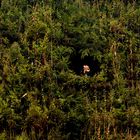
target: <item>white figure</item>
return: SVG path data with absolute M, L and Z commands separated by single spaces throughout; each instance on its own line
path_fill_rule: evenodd
M 83 71 L 84 75 L 87 75 L 90 71 L 90 69 L 88 65 L 83 65 Z

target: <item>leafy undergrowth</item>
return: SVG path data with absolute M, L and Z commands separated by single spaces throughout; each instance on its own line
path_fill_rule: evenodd
M 40 1 L 34 0 L 1 0 L 0 3 L 0 139 L 3 140 L 140 140 L 140 82 L 140 21 L 140 5 L 139 1 L 112 0 L 100 1 L 94 0 L 93 2 L 86 0 L 67 1 L 44 0 Z M 91 76 L 85 76 L 82 72 L 82 65 L 86 60 L 92 72 Z

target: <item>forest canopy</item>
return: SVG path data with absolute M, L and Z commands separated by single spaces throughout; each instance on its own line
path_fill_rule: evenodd
M 140 4 L 139 0 L 48 0 L 0 0 L 0 139 L 5 140 L 60 140 L 108 140 L 121 139 L 125 140 L 140 139 Z M 87 77 L 83 72 L 83 65 L 88 65 L 90 69 L 90 73 Z

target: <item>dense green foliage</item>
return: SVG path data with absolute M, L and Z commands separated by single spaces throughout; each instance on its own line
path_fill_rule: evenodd
M 22 140 L 107 140 L 124 139 L 129 140 L 134 139 L 136 140 L 140 139 L 140 2 L 135 0 L 78 0 L 44 0 L 40 1 L 34 0 L 0 0 L 0 140 L 7 140 L 11 139 Z M 91 69 L 91 77 L 86 77 L 80 73 L 84 63 L 87 63 Z

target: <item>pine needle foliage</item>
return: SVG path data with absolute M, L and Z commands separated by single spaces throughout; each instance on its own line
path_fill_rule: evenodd
M 140 4 L 139 0 L 93 0 L 95 1 L 87 0 L 60 0 L 43 0 L 39 1 L 35 0 L 0 0 L 0 139 L 17 140 L 107 140 L 122 139 L 127 140 L 140 139 L 140 62 Z M 90 66 L 92 74 L 86 77 L 82 72 L 82 66 L 85 62 Z

